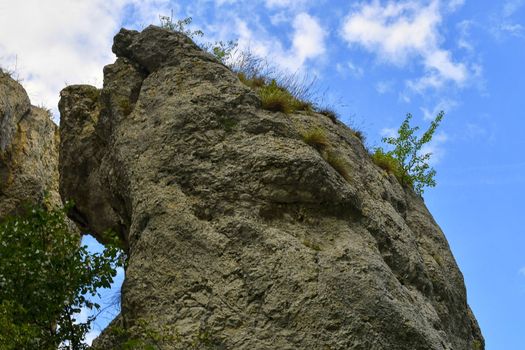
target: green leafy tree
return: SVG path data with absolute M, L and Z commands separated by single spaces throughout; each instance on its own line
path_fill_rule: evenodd
M 109 244 L 102 253 L 89 253 L 86 246 L 80 246 L 80 237 L 71 231 L 66 218 L 65 209 L 48 210 L 35 207 L 20 216 L 8 218 L 0 224 L 0 342 L 2 350 L 27 349 L 53 350 L 60 349 L 78 350 L 87 348 L 83 340 L 96 316 L 91 316 L 84 323 L 78 320 L 79 313 L 84 308 L 97 310 L 101 307 L 90 299 L 98 294 L 99 288 L 109 288 L 116 273 L 116 268 L 122 264 L 121 250 L 115 245 Z
M 420 138 L 416 134 L 420 127 L 411 127 L 410 122 L 412 115 L 408 114 L 398 130 L 396 137 L 384 137 L 382 141 L 394 147 L 392 151 L 385 151 L 381 148 L 376 148 L 373 158 L 379 165 L 393 172 L 402 183 L 412 185 L 417 194 L 421 195 L 424 191 L 424 187 L 433 187 L 437 184 L 434 179 L 436 172 L 429 164 L 431 153 L 421 153 L 423 146 L 431 141 L 436 130 L 444 116 L 444 112 L 440 111 L 427 130 Z

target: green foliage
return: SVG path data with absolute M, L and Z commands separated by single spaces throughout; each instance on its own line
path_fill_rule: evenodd
M 332 122 L 337 123 L 337 121 L 339 118 L 338 114 L 333 109 L 326 107 L 322 108 L 318 108 L 316 112 L 323 115 L 327 116 Z
M 317 127 L 308 130 L 302 134 L 303 140 L 309 145 L 316 148 L 316 149 L 321 150 L 326 148 L 330 146 L 330 144 L 325 132 L 323 128 Z
M 366 140 L 366 137 L 364 133 L 360 130 L 355 130 L 354 128 L 354 134 L 361 142 L 361 143 L 365 144 Z
M 270 83 L 263 86 L 256 90 L 258 93 L 262 104 L 262 108 L 274 112 L 282 112 L 286 114 L 289 114 L 299 110 L 308 110 L 310 105 L 310 104 L 297 98 L 285 88 L 278 84 L 274 78 Z
M 169 30 L 182 33 L 186 35 L 196 42 L 198 38 L 204 37 L 204 33 L 201 29 L 193 30 L 188 28 L 192 22 L 192 17 L 189 17 L 174 21 L 173 10 L 170 16 L 159 16 L 160 22 L 160 27 Z M 238 44 L 237 41 L 232 40 L 228 41 L 220 41 L 197 43 L 201 48 L 214 56 L 216 59 L 225 64 L 231 57 Z
M 239 43 L 235 40 L 230 40 L 228 41 L 216 41 L 213 43 L 208 42 L 200 45 L 204 50 L 210 53 L 217 59 L 224 64 L 227 64 L 231 58 L 235 49 L 236 49 Z
M 391 153 L 387 152 L 386 153 L 380 148 L 376 148 L 374 152 L 371 157 L 374 163 L 386 171 L 396 176 L 400 182 L 409 181 L 409 178 L 404 178 L 404 174 L 402 166 L 399 162 Z
M 34 207 L 21 216 L 8 218 L 0 224 L 0 324 L 0 343 L 3 349 L 69 349 L 74 350 L 87 348 L 82 341 L 95 317 L 91 316 L 83 324 L 76 319 L 83 308 L 99 310 L 100 306 L 88 299 L 96 295 L 99 288 L 109 288 L 121 262 L 119 249 L 110 244 L 102 253 L 89 253 L 86 246 L 79 246 L 80 237 L 70 231 L 66 218 L 65 209 L 48 210 Z
M 348 163 L 342 157 L 331 150 L 326 151 L 324 154 L 325 159 L 345 180 L 349 181 L 351 180 L 350 171 L 350 167 Z
M 204 35 L 203 31 L 199 30 L 192 30 L 187 28 L 192 22 L 192 17 L 188 17 L 184 19 L 174 21 L 173 12 L 172 10 L 170 16 L 159 16 L 160 23 L 160 27 L 166 29 L 176 32 L 179 32 L 184 34 L 190 38 L 194 40 L 198 37 L 203 37 Z
M 287 74 L 276 70 L 262 59 L 248 51 L 237 51 L 238 42 L 234 40 L 227 41 L 203 42 L 197 43 L 203 50 L 207 51 L 237 74 L 240 80 L 258 93 L 262 101 L 262 107 L 267 110 L 289 114 L 298 111 L 313 111 L 315 103 L 310 102 L 313 94 L 312 87 L 314 81 L 306 78 L 301 79 L 295 74 Z M 192 22 L 191 17 L 180 20 L 173 20 L 173 11 L 170 16 L 160 16 L 160 27 L 182 33 L 195 40 L 204 36 L 203 31 L 188 29 Z M 331 112 L 327 116 L 336 119 L 335 113 Z
M 262 108 L 270 111 L 277 112 L 282 112 L 288 114 L 294 112 L 293 103 L 293 96 L 288 92 L 284 89 L 279 86 L 275 80 L 271 80 L 270 84 L 264 86 L 257 90 L 261 99 L 262 104 Z
M 309 145 L 315 148 L 332 168 L 334 168 L 345 180 L 349 181 L 351 180 L 350 173 L 350 166 L 342 156 L 332 149 L 328 138 L 326 135 L 326 131 L 320 127 L 314 127 L 302 133 L 303 140 Z
M 237 75 L 240 81 L 245 85 L 249 87 L 254 90 L 255 90 L 262 87 L 266 85 L 266 82 L 264 78 L 259 76 L 255 76 L 247 77 L 246 73 L 244 72 L 238 72 Z
M 472 346 L 472 350 L 482 350 L 483 348 L 481 341 L 476 339 L 476 340 L 473 341 Z
M 419 138 L 415 134 L 419 129 L 419 127 L 411 127 L 410 122 L 412 115 L 408 114 L 403 122 L 397 132 L 397 137 L 386 137 L 381 140 L 394 147 L 393 150 L 386 152 L 380 148 L 376 149 L 373 158 L 377 163 L 378 161 L 384 165 L 388 164 L 392 165 L 391 170 L 402 183 L 412 185 L 417 194 L 423 194 L 423 187 L 433 187 L 437 184 L 434 179 L 436 172 L 428 163 L 432 153 L 427 153 L 421 154 L 421 150 L 424 145 L 430 142 L 444 115 L 442 110 L 432 122 L 427 131 Z M 397 161 L 397 165 L 395 165 L 393 160 Z

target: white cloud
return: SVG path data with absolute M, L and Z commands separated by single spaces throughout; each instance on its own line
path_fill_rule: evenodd
M 467 51 L 471 53 L 474 52 L 474 47 L 470 42 L 470 29 L 474 23 L 473 21 L 469 20 L 463 20 L 457 24 L 458 39 L 457 43 L 458 47 Z
M 378 1 L 373 1 L 369 4 L 364 4 L 356 11 L 351 13 L 345 20 L 343 27 L 343 36 L 349 44 L 360 44 L 369 50 L 377 53 L 381 59 L 397 64 L 404 64 L 413 53 L 422 52 L 430 45 L 435 45 L 436 39 L 435 27 L 441 19 L 437 10 L 437 2 L 433 1 L 428 7 L 422 7 L 415 2 L 389 2 L 385 7 Z
M 300 13 L 295 18 L 293 22 L 294 33 L 293 36 L 293 51 L 297 58 L 300 60 L 301 64 L 307 59 L 317 57 L 321 55 L 325 52 L 325 45 L 324 41 L 326 33 L 315 18 L 305 13 Z
M 423 112 L 423 116 L 424 120 L 433 120 L 440 111 L 444 111 L 446 113 L 450 112 L 452 110 L 458 106 L 458 102 L 454 100 L 448 99 L 443 99 L 437 103 L 434 107 L 435 108 L 430 109 L 423 107 L 419 109 Z
M 0 65 L 12 68 L 16 64 L 19 75 L 34 105 L 44 105 L 56 111 L 60 90 L 67 84 L 87 83 L 99 86 L 102 84 L 102 69 L 104 65 L 112 62 L 115 58 L 111 52 L 112 39 L 120 27 L 122 21 L 126 16 L 133 17 L 139 24 L 157 22 L 159 13 L 165 13 L 169 5 L 169 0 L 116 0 L 112 1 L 102 0 L 50 0 L 44 1 L 36 0 L 10 1 L 0 0 Z
M 523 36 L 524 27 L 520 24 L 514 23 L 502 23 L 499 27 L 500 32 L 505 32 L 514 36 L 520 37 Z
M 421 78 L 408 82 L 408 86 L 421 93 L 428 88 L 439 88 L 449 81 L 459 85 L 464 84 L 469 77 L 469 71 L 464 63 L 454 61 L 450 52 L 440 47 L 441 38 L 438 30 L 442 20 L 440 2 L 436 0 L 425 3 L 420 1 L 410 0 L 395 2 L 389 2 L 384 5 L 378 0 L 374 0 L 357 6 L 345 19 L 342 30 L 342 36 L 349 45 L 358 45 L 376 54 L 380 61 L 400 66 L 404 66 L 415 59 L 423 66 L 425 74 Z M 448 3 L 456 8 L 463 3 L 459 1 L 453 1 Z
M 464 133 L 464 136 L 468 139 L 472 140 L 473 139 L 481 139 L 485 140 L 490 138 L 493 135 L 489 135 L 489 133 L 486 127 L 480 125 L 475 123 L 467 123 L 466 125 L 466 129 Z
M 225 4 L 233 4 L 237 2 L 239 0 L 215 0 L 216 4 L 219 6 L 221 6 Z
M 335 67 L 336 67 L 337 72 L 342 75 L 350 74 L 355 77 L 358 78 L 362 77 L 364 74 L 364 70 L 363 68 L 356 65 L 352 62 L 350 61 L 345 62 L 347 63 L 337 63 Z
M 428 88 L 438 89 L 442 88 L 445 83 L 445 80 L 441 78 L 436 72 L 431 72 L 418 79 L 414 80 L 408 80 L 406 83 L 408 88 L 414 91 L 423 94 Z
M 491 19 L 492 24 L 491 29 L 492 34 L 497 38 L 507 35 L 518 37 L 523 37 L 525 29 L 523 25 L 519 23 L 516 23 L 515 19 L 513 18 L 516 14 L 525 4 L 525 0 L 505 0 L 499 14 L 494 15 Z
M 377 82 L 375 87 L 377 92 L 380 94 L 384 94 L 388 92 L 391 92 L 393 87 L 394 83 L 393 81 L 380 81 L 378 82 Z
M 274 15 L 270 16 L 270 20 L 272 24 L 272 25 L 276 26 L 281 24 L 286 23 L 289 21 L 289 16 L 286 12 L 282 11 L 280 12 L 279 12 Z
M 306 61 L 320 57 L 325 53 L 326 49 L 325 41 L 327 33 L 321 26 L 316 18 L 304 12 L 295 15 L 292 24 L 292 46 L 288 49 L 284 48 L 281 42 L 261 31 L 255 32 L 250 29 L 245 21 L 238 19 L 236 31 L 239 37 L 238 41 L 240 49 L 248 49 L 255 54 L 261 57 L 267 57 L 272 60 L 281 68 L 291 72 L 295 72 L 303 68 Z
M 405 102 L 406 103 L 410 103 L 411 101 L 411 97 L 405 92 L 399 92 L 398 97 L 399 101 Z
M 525 0 L 506 0 L 503 6 L 503 11 L 502 13 L 504 17 L 509 17 L 513 15 L 525 4 Z
M 292 9 L 296 8 L 301 7 L 308 3 L 308 0 L 265 0 L 265 3 L 266 7 L 271 9 L 274 8 L 281 8 Z
M 397 137 L 397 129 L 393 128 L 382 128 L 380 131 L 380 135 L 383 137 Z
M 519 270 L 519 274 L 520 274 L 525 277 L 525 267 L 523 267 Z
M 442 50 L 436 50 L 426 55 L 425 60 L 425 65 L 433 69 L 439 73 L 441 77 L 447 80 L 451 80 L 456 82 L 461 83 L 465 81 L 467 77 L 467 69 L 463 63 L 457 64 L 453 63 L 450 56 L 450 52 Z
M 466 0 L 451 0 L 449 1 L 448 2 L 447 7 L 449 11 L 453 12 L 455 11 L 464 5 L 465 1 Z

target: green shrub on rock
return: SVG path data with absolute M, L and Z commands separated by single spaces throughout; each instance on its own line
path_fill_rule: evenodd
M 442 110 L 432 122 L 428 130 L 419 138 L 415 134 L 419 129 L 419 127 L 411 127 L 410 122 L 412 115 L 408 114 L 403 122 L 397 132 L 397 137 L 384 137 L 382 141 L 394 147 L 392 151 L 385 151 L 381 148 L 376 148 L 372 158 L 375 163 L 379 166 L 395 175 L 401 183 L 413 186 L 415 192 L 421 195 L 424 187 L 433 187 L 437 184 L 434 179 L 436 172 L 428 163 L 432 153 L 426 153 L 421 154 L 421 150 L 424 145 L 430 142 L 444 115 Z

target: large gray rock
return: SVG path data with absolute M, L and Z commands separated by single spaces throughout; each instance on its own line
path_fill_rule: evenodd
M 71 216 L 103 242 L 107 228 L 117 231 L 130 254 L 123 287 L 121 314 L 95 343 L 98 348 L 114 349 L 124 342 L 141 337 L 161 344 L 163 349 L 212 348 L 219 349 L 440 349 L 468 350 L 485 348 L 476 320 L 467 305 L 464 282 L 444 236 L 419 196 L 373 164 L 361 141 L 349 128 L 320 114 L 304 113 L 289 115 L 261 110 L 259 98 L 230 72 L 183 35 L 150 26 L 141 32 L 123 30 L 116 36 L 113 48 L 119 59 L 104 69 L 104 86 L 101 91 L 89 86 L 69 86 L 61 92 L 61 146 L 60 150 L 61 194 L 64 199 L 73 199 L 77 205 Z M 305 143 L 300 134 L 316 126 L 325 129 L 334 153 L 349 170 L 346 179 L 328 163 L 322 153 Z
M 8 215 L 16 214 L 28 204 L 40 203 L 45 199 L 51 203 L 60 204 L 60 198 L 58 192 L 58 129 L 51 119 L 48 111 L 31 105 L 26 92 L 21 85 L 0 69 L 0 219 Z

